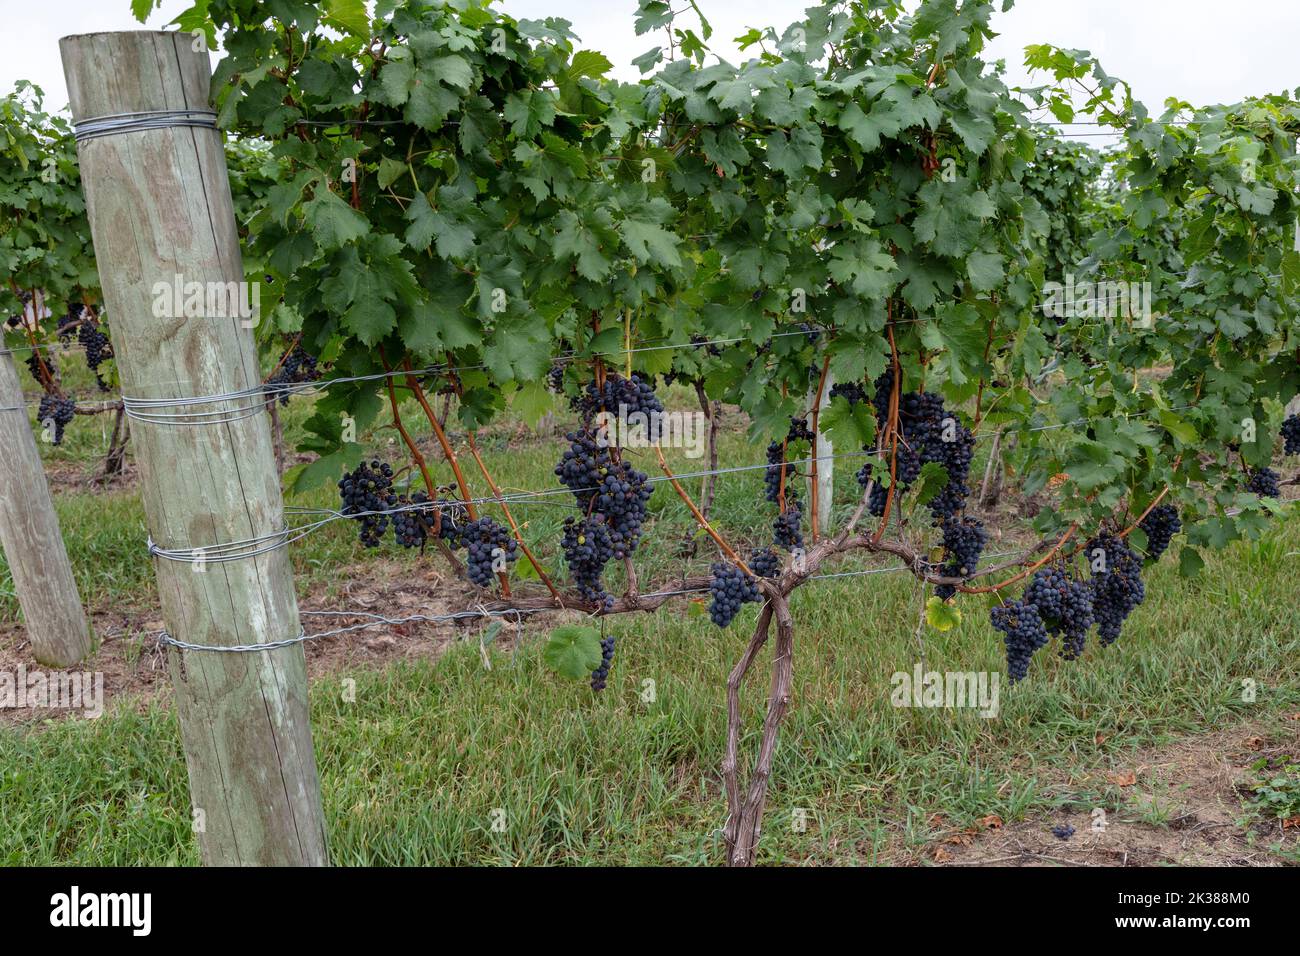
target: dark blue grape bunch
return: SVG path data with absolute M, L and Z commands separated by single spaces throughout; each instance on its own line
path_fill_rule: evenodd
M 52 355 L 47 354 L 41 355 L 41 349 L 34 349 L 25 361 L 26 365 L 34 381 L 44 389 L 48 387 L 46 379 L 42 372 L 42 365 L 48 374 L 50 382 L 57 384 L 60 380 L 58 367 Z
M 656 395 L 652 383 L 634 374 L 629 379 L 610 372 L 606 377 L 603 388 L 598 388 L 594 382 L 587 384 L 579 405 L 584 420 L 591 420 L 597 413 L 604 411 L 612 415 L 625 414 L 629 416 L 639 413 L 650 416 L 664 412 L 663 405 Z
M 1284 440 L 1284 453 L 1288 456 L 1300 454 L 1300 415 L 1290 415 L 1284 422 L 1281 428 L 1281 434 Z
M 834 384 L 830 390 L 829 394 L 831 398 L 842 397 L 846 399 L 851 407 L 866 401 L 866 390 L 860 382 L 844 382 Z
M 1143 518 L 1139 525 L 1147 537 L 1147 561 L 1156 562 L 1167 549 L 1173 538 L 1181 529 L 1181 521 L 1175 506 L 1166 504 L 1155 507 Z
M 1252 471 L 1247 486 L 1248 491 L 1261 497 L 1280 498 L 1280 482 L 1278 474 L 1270 468 L 1265 467 Z
M 612 634 L 601 639 L 602 660 L 598 669 L 592 672 L 591 681 L 592 690 L 597 692 L 602 691 L 606 686 L 609 672 L 615 652 L 615 638 Z
M 396 542 L 402 547 L 423 549 L 433 525 L 435 510 L 425 492 L 416 492 L 413 496 L 399 495 L 396 499 L 392 522 Z
M 995 607 L 991 610 L 990 618 L 993 628 L 1003 633 L 1007 659 L 1008 675 L 1011 682 L 1015 683 L 1027 677 L 1029 664 L 1033 654 L 1049 642 L 1050 637 L 1039 615 L 1037 607 L 1024 601 L 1014 601 Z
M 74 419 L 76 406 L 74 401 L 59 395 L 46 392 L 41 398 L 38 410 L 38 420 L 44 427 L 52 429 L 51 441 L 53 445 L 61 445 L 63 440 L 65 427 Z
M 1099 640 L 1103 646 L 1109 646 L 1119 637 L 1125 620 L 1145 599 L 1145 588 L 1141 576 L 1142 562 L 1125 541 L 1110 533 L 1105 533 L 1087 542 L 1085 553 L 1093 571 L 1091 582 Z
M 555 360 L 548 371 L 546 379 L 547 390 L 554 394 L 561 394 L 563 391 L 563 386 L 565 370 L 565 362 L 560 360 Z
M 580 521 L 572 517 L 566 518 L 561 545 L 567 566 L 580 593 L 584 598 L 602 605 L 607 609 L 613 605 L 615 599 L 603 589 L 602 576 L 606 564 L 614 557 L 615 550 L 604 514 L 596 513 Z
M 295 384 L 304 384 L 319 380 L 321 376 L 317 358 L 304 351 L 300 345 L 295 345 L 276 371 L 263 385 L 263 391 L 269 398 L 277 398 L 282 406 L 287 406 L 292 391 L 284 386 Z
M 766 455 L 768 465 L 764 473 L 764 479 L 765 499 L 769 502 L 774 503 L 779 502 L 783 469 L 787 483 L 796 471 L 795 466 L 784 462 L 784 448 L 780 442 L 773 441 L 767 446 Z
M 941 396 L 926 392 L 911 392 L 899 397 L 899 437 L 895 470 L 896 495 L 904 494 L 919 477 L 924 465 L 933 462 L 943 467 L 949 479 L 945 487 L 928 503 L 937 523 L 962 511 L 969 493 L 968 480 L 974 445 L 973 433 L 945 410 Z M 879 435 L 884 436 L 888 421 L 888 408 L 893 392 L 893 373 L 888 370 L 877 379 L 874 400 Z M 889 490 L 877 483 L 870 496 L 869 509 L 873 515 L 882 516 Z M 865 465 L 857 474 L 859 484 L 866 488 L 873 470 Z M 889 447 L 882 445 L 881 455 L 893 455 L 891 442 Z
M 948 477 L 948 481 L 930 501 L 928 505 L 937 523 L 962 511 L 970 494 L 968 482 L 970 468 L 973 461 L 975 440 L 972 431 L 953 418 L 950 426 L 946 415 L 938 429 L 938 439 L 927 444 L 922 454 L 923 464 L 933 460 L 942 466 Z
M 1095 600 L 1093 590 L 1089 585 L 1071 575 L 1063 566 L 1053 566 L 1041 569 L 1035 573 L 1023 597 L 1024 602 L 1035 606 L 1038 610 L 1040 618 L 1051 635 L 1060 635 L 1062 639 L 1061 655 L 1068 660 L 1077 660 L 1084 650 L 1087 634 L 1095 622 Z
M 787 485 L 786 496 L 790 497 L 792 493 L 789 489 L 789 481 L 796 473 L 796 467 L 792 464 L 785 462 L 786 451 L 789 444 L 800 441 L 812 442 L 812 432 L 804 418 L 791 417 L 788 431 L 784 442 L 774 441 L 769 444 L 766 451 L 767 465 L 764 474 L 765 497 L 768 502 L 775 503 L 779 502 L 783 470 Z
M 941 569 L 942 576 L 967 578 L 974 574 L 977 569 L 980 557 L 987 543 L 988 535 L 983 523 L 977 519 L 967 516 L 960 517 L 946 516 L 942 523 L 945 561 Z M 941 599 L 946 600 L 956 595 L 956 585 L 938 585 L 935 592 Z
M 761 595 L 755 579 L 736 566 L 726 562 L 716 562 L 711 565 L 712 579 L 710 588 L 711 598 L 709 612 L 712 622 L 723 629 L 728 626 L 745 603 L 753 603 L 761 601 Z
M 1054 836 L 1059 840 L 1064 841 L 1068 840 L 1075 834 L 1076 830 L 1072 825 L 1066 824 L 1062 824 L 1053 827 L 1051 831 Z
M 461 532 L 462 542 L 467 551 L 467 574 L 471 581 L 480 587 L 489 587 L 496 573 L 494 565 L 498 557 L 511 564 L 518 559 L 518 543 L 507 530 L 490 517 L 485 516 L 465 524 Z
M 393 507 L 392 522 L 397 543 L 405 548 L 424 547 L 428 539 L 436 530 L 437 536 L 455 550 L 461 546 L 461 528 L 467 520 L 467 512 L 462 502 L 442 499 L 433 502 L 424 491 L 419 491 L 410 496 L 402 495 L 397 497 Z
M 773 539 L 776 544 L 790 551 L 803 547 L 803 540 L 801 532 L 802 511 L 799 499 L 787 491 L 785 512 L 777 515 L 773 525 Z
M 359 540 L 366 547 L 378 547 L 390 521 L 387 512 L 396 502 L 396 497 L 391 494 L 393 472 L 389 464 L 374 460 L 368 464 L 362 462 L 352 473 L 345 473 L 338 483 L 343 506 L 340 513 L 354 517 L 360 524 Z
M 78 341 L 84 349 L 88 367 L 95 376 L 99 390 L 107 393 L 110 389 L 100 370 L 102 363 L 114 357 L 109 337 L 97 326 L 83 320 L 77 331 Z
M 775 578 L 779 575 L 781 566 L 780 558 L 772 548 L 758 548 L 752 550 L 749 565 L 756 575 L 763 578 Z
M 653 488 L 647 475 L 614 458 L 610 448 L 603 446 L 589 427 L 566 435 L 570 443 L 554 472 L 573 493 L 580 509 L 591 518 L 600 517 L 603 527 L 597 534 L 597 544 L 608 544 L 609 553 L 596 562 L 595 556 L 575 549 L 571 566 L 580 568 L 584 579 L 579 585 L 589 597 L 604 599 L 605 593 L 599 581 L 600 570 L 609 560 L 629 557 L 635 552 L 642 535 Z M 572 547 L 578 549 L 577 538 L 581 536 L 575 529 Z
M 57 334 L 59 341 L 66 345 L 70 343 L 72 338 L 77 334 L 83 315 L 83 306 L 79 304 L 70 304 L 66 313 L 57 320 Z

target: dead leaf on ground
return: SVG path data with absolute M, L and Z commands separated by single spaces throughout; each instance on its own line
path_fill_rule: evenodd
M 1124 787 L 1132 786 L 1136 784 L 1136 773 L 1133 771 L 1116 771 L 1107 773 L 1106 778 L 1109 782 L 1117 786 Z
M 1282 825 L 1284 830 L 1289 829 L 1300 829 L 1300 814 L 1299 814 L 1283 820 Z
M 935 862 L 944 863 L 951 861 L 953 858 L 951 854 L 942 847 L 936 847 L 933 853 L 933 858 Z
M 1004 827 L 1004 822 L 1001 817 L 995 814 L 991 814 L 982 818 L 978 821 L 980 826 L 990 830 Z
M 1263 738 L 1259 736 L 1253 736 L 1245 739 L 1243 743 L 1248 749 L 1257 751 L 1263 748 L 1264 742 Z

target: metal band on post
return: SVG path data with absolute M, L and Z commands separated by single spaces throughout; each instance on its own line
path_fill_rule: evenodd
M 74 123 L 74 137 L 78 143 L 101 137 L 139 131 L 179 127 L 199 128 L 217 130 L 216 112 L 204 109 L 182 109 L 180 110 L 150 111 L 118 114 L 97 117 Z

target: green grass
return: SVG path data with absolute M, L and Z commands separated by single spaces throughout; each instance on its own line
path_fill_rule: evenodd
M 1117 645 L 1070 664 L 1040 652 L 1024 685 L 1001 688 L 1001 711 L 994 720 L 966 711 L 894 708 L 890 675 L 917 662 L 917 590 L 908 575 L 885 574 L 813 583 L 795 594 L 795 697 L 776 758 L 760 857 L 762 863 L 869 863 L 925 843 L 934 812 L 961 826 L 992 812 L 1012 821 L 1072 799 L 1056 784 L 1063 775 L 1120 765 L 1138 749 L 1249 718 L 1267 721 L 1300 705 L 1294 542 L 1299 523 L 1293 518 L 1279 522 L 1266 538 L 1211 557 L 1204 574 L 1192 582 L 1179 577 L 1168 559 L 1148 575 L 1148 596 Z M 333 859 L 340 864 L 613 864 L 718 862 L 725 805 L 718 787 L 726 713 L 722 686 L 757 613 L 750 607 L 729 630 L 719 631 L 687 603 L 675 603 L 659 614 L 619 617 L 608 624 L 620 640 L 608 690 L 599 696 L 544 669 L 539 640 L 526 639 L 513 652 L 495 649 L 485 670 L 475 636 L 435 661 L 333 673 L 311 687 L 313 724 Z M 0 863 L 195 864 L 183 755 L 171 710 L 155 703 L 139 713 L 129 706 L 95 721 L 72 720 L 0 731 Z M 154 605 L 152 571 L 140 551 L 145 524 L 133 491 L 64 491 L 57 502 L 79 581 L 91 606 Z M 962 623 L 947 633 L 924 632 L 925 667 L 938 671 L 1003 670 L 1002 651 L 980 598 L 966 598 Z M 365 578 L 372 555 L 356 545 L 354 531 L 339 522 L 293 547 L 299 590 Z M 553 486 L 554 442 L 507 445 L 504 431 L 482 442 L 498 481 L 509 490 Z M 655 524 L 639 561 L 644 586 L 684 570 L 672 547 L 691 526 L 679 501 L 661 484 L 653 502 Z M 759 540 L 770 517 L 756 471 L 722 480 L 715 515 L 734 538 Z M 519 508 L 529 541 L 541 544 L 549 565 L 568 502 Z M 768 674 L 765 654 L 747 685 L 745 756 L 754 752 Z M 762 462 L 762 449 L 736 430 L 723 440 L 723 464 Z M 840 463 L 840 501 L 850 502 L 854 463 Z M 285 415 L 291 436 L 307 411 L 299 401 Z M 290 503 L 332 505 L 326 489 Z M 806 833 L 791 827 L 797 807 L 809 814 Z M 1259 686 L 1254 703 L 1241 700 L 1245 678 Z M 342 699 L 344 678 L 356 680 L 356 702 Z M 368 441 L 383 449 L 392 431 L 377 430 Z M 504 810 L 505 832 L 493 832 L 493 811 Z M 14 618 L 16 607 L 0 598 L 0 616 Z M 642 701 L 648 680 L 654 683 L 654 702 Z

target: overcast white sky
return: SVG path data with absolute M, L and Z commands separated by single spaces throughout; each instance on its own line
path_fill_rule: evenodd
M 1001 33 L 992 52 L 1006 59 L 1012 84 L 1028 83 L 1021 64 L 1023 46 L 1040 41 L 1093 50 L 1110 73 L 1131 81 L 1138 96 L 1157 114 L 1164 99 L 1173 95 L 1197 104 L 1235 101 L 1247 95 L 1279 92 L 1300 86 L 1300 57 L 1295 50 L 1300 34 L 1300 3 L 1292 0 L 1030 0 L 1019 0 L 1012 12 L 996 15 L 994 25 Z M 129 0 L 0 0 L 0 92 L 8 92 L 17 79 L 32 79 L 46 90 L 47 106 L 62 107 L 67 99 L 57 42 L 65 34 L 141 28 L 129 13 Z M 619 76 L 633 80 L 639 75 L 629 60 L 660 42 L 657 36 L 636 37 L 633 31 L 634 0 L 504 0 L 501 7 L 516 18 L 559 16 L 571 20 L 584 48 L 602 51 L 615 63 Z M 749 27 L 786 26 L 808 3 L 798 0 L 698 0 L 714 26 L 713 49 L 734 62 L 742 58 L 730 41 Z M 166 0 L 147 26 L 159 29 L 194 0 Z

